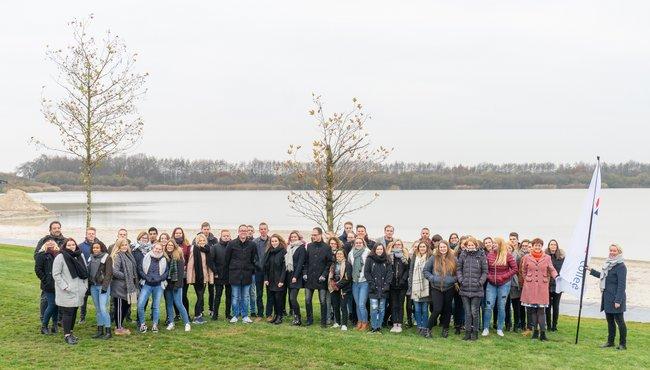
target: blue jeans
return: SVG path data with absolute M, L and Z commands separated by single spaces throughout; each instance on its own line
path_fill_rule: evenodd
M 429 302 L 425 301 L 421 302 L 414 301 L 414 314 L 417 327 L 421 329 L 429 327 L 428 326 Z
M 111 321 L 107 306 L 110 298 L 110 286 L 106 293 L 101 293 L 102 285 L 92 285 L 90 288 L 90 292 L 96 312 L 96 316 L 97 326 L 103 326 L 106 328 L 111 328 Z
M 52 321 L 52 325 L 56 327 L 58 320 L 58 307 L 55 302 L 55 292 L 43 292 L 45 298 L 47 303 L 47 305 L 43 313 L 42 326 L 47 327 L 51 318 Z
M 167 322 L 172 323 L 174 319 L 174 307 L 175 305 L 185 325 L 190 322 L 187 310 L 185 308 L 182 301 L 183 295 L 183 286 L 175 289 L 164 289 L 164 295 L 166 303 Z
M 237 317 L 241 315 L 242 318 L 249 316 L 249 313 L 251 297 L 250 293 L 252 284 L 247 285 L 232 285 L 231 287 L 232 293 L 233 317 Z
M 358 322 L 368 323 L 368 313 L 366 309 L 366 302 L 368 298 L 368 282 L 353 282 L 352 287 L 352 291 L 354 300 L 356 305 L 356 310 Z
M 255 315 L 257 312 L 256 308 L 257 304 L 257 285 L 256 276 L 253 272 L 252 279 L 252 284 L 250 284 L 249 289 L 249 306 L 250 314 Z M 263 316 L 261 312 L 259 316 Z
M 163 294 L 163 289 L 161 285 L 155 286 L 150 286 L 146 284 L 141 288 L 137 306 L 138 316 L 139 321 L 141 321 L 137 323 L 141 325 L 144 323 L 144 314 L 145 306 L 150 296 L 153 296 L 152 306 L 153 318 L 153 324 L 157 325 L 159 321 L 160 300 Z
M 371 327 L 374 329 L 380 329 L 382 325 L 385 313 L 386 298 L 376 299 L 370 298 L 370 309 Z
M 483 329 L 489 328 L 495 303 L 497 303 L 497 308 L 498 312 L 497 317 L 497 329 L 502 331 L 505 321 L 505 304 L 510 291 L 510 280 L 508 282 L 500 286 L 495 286 L 488 282 L 486 289 L 485 304 L 485 308 L 483 312 Z

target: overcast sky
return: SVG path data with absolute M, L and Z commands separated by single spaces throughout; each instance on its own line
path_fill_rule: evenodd
M 351 98 L 357 96 L 373 117 L 368 126 L 373 142 L 395 148 L 391 160 L 459 163 L 548 161 L 555 162 L 592 161 L 597 153 L 610 162 L 631 160 L 650 161 L 648 139 L 650 120 L 650 1 L 522 1 L 259 1 L 148 2 L 86 1 L 13 2 L 0 4 L 0 120 L 2 127 L 1 171 L 8 171 L 39 154 L 27 142 L 34 135 L 53 140 L 55 133 L 42 119 L 39 102 L 43 84 L 54 94 L 54 67 L 44 58 L 46 44 L 64 48 L 71 38 L 67 20 L 95 13 L 94 32 L 99 35 L 109 28 L 125 40 L 129 49 L 140 54 L 138 70 L 149 73 L 148 95 L 139 108 L 145 120 L 145 133 L 135 151 L 160 156 L 238 160 L 263 159 L 285 159 L 288 143 L 308 144 L 314 132 L 308 113 L 312 91 L 323 95 L 328 111 L 347 109 Z

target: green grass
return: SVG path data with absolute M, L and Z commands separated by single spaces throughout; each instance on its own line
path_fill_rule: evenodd
M 629 350 L 599 349 L 606 335 L 606 321 L 596 319 L 583 319 L 581 327 L 581 340 L 578 346 L 573 344 L 576 318 L 561 317 L 559 332 L 549 334 L 550 342 L 532 341 L 519 334 L 507 333 L 504 339 L 494 335 L 469 343 L 452 334 L 448 339 L 439 338 L 439 329 L 435 328 L 434 339 L 426 340 L 416 335 L 413 329 L 397 334 L 373 335 L 351 331 L 345 332 L 317 327 L 293 327 L 286 323 L 278 327 L 264 323 L 230 325 L 222 320 L 201 326 L 195 325 L 189 334 L 180 330 L 141 334 L 133 330 L 132 336 L 116 337 L 108 341 L 90 339 L 95 329 L 94 311 L 89 303 L 89 319 L 85 325 L 77 325 L 74 332 L 81 340 L 77 346 L 68 346 L 63 341 L 61 335 L 49 336 L 38 334 L 40 325 L 38 319 L 39 284 L 33 272 L 32 248 L 0 245 L 0 368 L 107 368 L 150 368 L 154 367 L 177 368 L 336 368 L 344 367 L 363 368 L 421 368 L 435 366 L 446 368 L 493 368 L 497 367 L 532 368 L 650 368 L 650 324 L 628 323 L 629 337 Z

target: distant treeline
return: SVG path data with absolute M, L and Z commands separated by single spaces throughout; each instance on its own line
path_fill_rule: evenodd
M 280 161 L 255 160 L 247 162 L 232 163 L 221 160 L 193 160 L 166 158 L 157 158 L 141 154 L 111 158 L 96 170 L 93 182 L 98 188 L 117 187 L 154 190 L 163 189 L 291 189 L 299 186 Z M 367 188 L 373 190 L 396 189 L 514 189 L 545 188 L 583 188 L 588 185 L 594 164 L 576 163 L 558 165 L 553 163 L 497 164 L 484 163 L 473 166 L 449 166 L 442 163 L 414 163 L 396 162 L 380 166 L 380 171 L 371 178 Z M 30 180 L 70 189 L 80 185 L 80 160 L 67 157 L 43 155 L 18 167 L 17 174 Z M 631 162 L 615 164 L 604 163 L 602 167 L 603 186 L 613 188 L 627 188 L 650 187 L 650 164 Z

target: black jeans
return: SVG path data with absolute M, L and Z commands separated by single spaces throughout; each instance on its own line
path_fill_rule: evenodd
M 543 307 L 533 308 L 535 307 L 527 307 L 527 310 L 530 316 L 531 320 L 530 325 L 531 329 L 535 330 L 546 331 L 546 321 L 545 308 Z
M 449 329 L 452 311 L 452 301 L 454 296 L 455 290 L 453 287 L 443 292 L 437 289 L 430 289 L 433 309 L 429 319 L 428 326 L 430 330 L 432 328 L 436 318 L 440 315 L 440 323 L 443 329 Z
M 407 322 L 412 323 L 413 319 L 414 309 L 414 303 L 410 296 L 407 296 L 406 299 L 406 308 Z
M 232 297 L 231 287 L 228 283 L 228 285 L 219 284 L 215 284 L 215 293 L 214 298 L 213 305 L 211 309 L 213 311 L 213 315 L 218 317 L 218 315 L 221 303 L 222 296 L 225 289 L 225 314 L 228 319 L 232 318 L 231 317 Z
M 182 299 L 183 305 L 188 313 L 188 316 L 190 312 L 189 305 L 188 293 L 189 287 L 189 283 L 188 285 L 186 279 L 184 282 L 182 294 Z
M 619 340 L 619 344 L 626 346 L 626 342 L 627 330 L 625 322 L 623 313 L 606 313 L 606 317 L 608 325 L 608 342 L 613 344 L 615 339 L 616 333 L 616 326 L 618 326 L 620 336 Z
M 480 324 L 479 311 L 481 304 L 482 297 L 469 297 L 461 296 L 465 313 L 465 328 L 466 332 L 472 331 L 477 332 Z
M 389 292 L 390 303 L 391 313 L 391 320 L 393 324 L 402 324 L 404 315 L 404 305 L 406 294 L 407 289 L 391 289 Z
M 562 293 L 550 292 L 549 297 L 549 307 L 546 308 L 546 319 L 547 323 L 552 329 L 556 329 L 559 315 L 559 309 L 560 301 Z
M 267 290 L 267 294 L 268 300 L 272 302 L 272 306 L 270 308 L 272 312 L 268 312 L 268 316 L 274 315 L 277 316 L 282 316 L 283 304 L 285 290 L 279 291 L 275 291 Z M 268 302 L 267 304 L 267 312 L 269 309 Z
M 65 335 L 71 334 L 74 328 L 78 307 L 59 307 L 59 311 L 62 312 L 62 324 Z
M 215 284 L 209 284 L 207 285 L 208 295 L 208 304 L 210 313 L 212 313 L 214 307 L 215 289 Z
M 256 305 L 257 309 L 256 310 L 257 316 L 261 317 L 265 314 L 264 307 L 263 294 L 265 285 L 264 284 L 264 274 L 260 272 L 256 272 L 255 276 L 256 296 Z M 268 296 L 268 291 L 267 294 Z
M 206 287 L 207 284 L 203 283 L 201 284 L 195 283 L 193 284 L 197 299 L 195 305 L 194 314 L 195 312 L 195 317 L 197 317 L 202 316 L 202 315 L 204 308 L 204 295 Z
M 123 328 L 123 325 L 126 315 L 130 310 L 130 305 L 126 300 L 118 298 L 112 298 L 114 310 L 114 320 L 116 328 Z
M 86 289 L 86 295 L 85 293 L 83 303 L 81 307 L 80 314 L 80 320 L 85 320 L 87 311 L 87 306 L 88 298 L 90 295 L 90 289 Z
M 525 323 L 521 321 L 524 317 L 521 313 L 521 305 L 520 298 L 511 298 L 510 301 L 512 306 L 513 326 L 511 326 L 515 329 L 524 329 L 525 325 Z
M 342 294 L 340 290 L 331 293 L 331 301 L 335 318 L 335 322 L 341 325 L 348 325 L 348 304 L 351 293 Z
M 290 308 L 293 313 L 293 314 L 299 318 L 301 317 L 300 306 L 298 301 L 297 298 L 299 291 L 299 289 L 294 288 L 290 288 L 289 291 L 289 302 Z
M 271 316 L 275 307 L 276 302 L 276 299 L 281 299 L 281 295 L 276 294 L 272 294 L 270 290 L 269 291 L 268 286 L 266 286 L 266 308 L 265 313 L 266 317 Z M 278 313 L 276 310 L 275 314 L 277 315 Z
M 464 302 L 458 292 L 454 288 L 454 295 L 452 304 L 453 308 L 454 326 L 457 330 L 461 328 L 465 325 L 465 311 L 463 306 L 463 302 Z
M 321 319 L 321 324 L 325 325 L 327 322 L 327 312 L 326 289 L 318 289 L 318 295 L 320 306 Z M 313 296 L 315 289 L 311 289 L 305 288 L 305 301 L 307 317 L 307 321 L 313 321 L 313 309 L 312 302 Z

